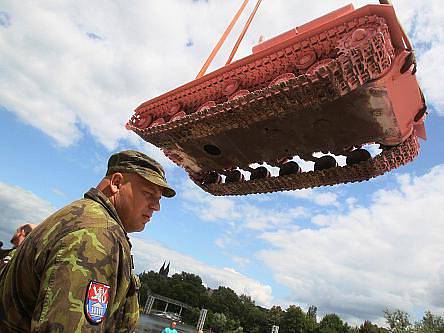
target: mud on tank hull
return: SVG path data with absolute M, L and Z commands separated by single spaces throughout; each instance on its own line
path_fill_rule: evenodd
M 187 171 L 194 182 L 206 191 L 216 195 L 240 195 L 306 188 L 367 180 L 411 161 L 419 152 L 417 135 L 425 136 L 423 125 L 425 110 L 425 103 L 417 83 L 411 51 L 407 51 L 393 8 L 388 5 L 370 5 L 356 10 L 347 6 L 316 20 L 255 47 L 251 55 L 139 106 L 126 126 L 143 138 L 161 148 L 169 158 Z M 313 158 L 315 151 L 348 156 L 346 166 L 339 167 L 331 157 Z M 372 158 L 359 147 L 369 143 L 379 143 L 383 148 L 382 153 Z M 305 172 L 292 160 L 295 156 L 315 163 L 315 170 Z M 280 176 L 271 177 L 265 165 L 280 167 Z M 251 168 L 252 163 L 267 163 L 259 168 Z

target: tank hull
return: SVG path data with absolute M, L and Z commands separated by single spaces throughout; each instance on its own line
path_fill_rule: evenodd
M 416 135 L 424 133 L 423 127 L 425 103 L 414 74 L 414 65 L 408 66 L 412 51 L 406 50 L 391 5 L 370 5 L 354 11 L 348 6 L 300 28 L 301 32 L 290 32 L 253 49 L 253 55 L 157 98 L 141 105 L 126 126 L 144 139 L 163 149 L 166 155 L 187 171 L 194 182 L 210 193 L 217 195 L 238 195 L 313 187 L 366 180 L 377 176 L 410 161 L 418 154 L 419 147 Z M 385 147 L 380 155 L 357 164 L 268 178 L 221 182 L 219 177 L 209 180 L 208 174 L 226 175 L 234 170 L 252 171 L 252 163 L 282 167 L 282 161 L 296 156 L 307 161 L 315 161 L 314 152 L 323 152 L 338 155 L 346 155 L 355 148 L 369 143 L 378 143 Z

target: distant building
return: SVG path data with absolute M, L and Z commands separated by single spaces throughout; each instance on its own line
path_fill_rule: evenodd
M 170 266 L 170 261 L 167 266 L 166 268 L 165 265 L 166 262 L 165 261 L 159 271 L 159 274 L 165 277 L 168 277 Z

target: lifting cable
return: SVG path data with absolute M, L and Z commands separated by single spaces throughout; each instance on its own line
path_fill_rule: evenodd
M 225 31 L 217 44 L 206 61 L 196 78 L 197 79 L 205 75 L 206 71 L 228 36 L 245 8 L 249 0 L 244 0 L 241 6 Z M 225 65 L 229 65 L 238 49 L 238 48 L 246 33 L 260 5 L 262 0 L 258 0 L 253 11 L 250 15 L 240 35 L 237 40 L 227 61 Z M 401 25 L 399 24 L 401 28 L 401 32 L 403 36 L 404 42 L 408 50 L 412 50 L 412 46 L 410 41 L 407 35 Z M 379 0 L 379 4 L 392 5 L 391 0 Z
M 203 76 L 221 47 L 230 33 L 233 27 L 236 23 L 246 6 L 249 0 L 244 0 L 242 5 L 232 20 L 220 39 L 203 66 L 196 78 L 197 79 Z M 232 63 L 231 62 L 246 32 L 262 0 L 258 0 L 256 5 L 253 11 L 245 25 L 242 32 L 237 41 L 234 47 L 226 64 Z
M 213 50 L 200 71 L 197 76 L 196 79 L 202 77 L 205 73 L 215 56 L 231 31 L 236 22 L 243 11 L 249 0 L 244 0 L 243 4 L 234 17 L 227 28 L 219 41 Z
M 262 0 L 258 0 L 254 9 L 247 21 L 232 51 L 230 55 L 228 61 L 227 59 L 226 65 L 230 64 L 240 44 L 254 17 L 260 5 Z

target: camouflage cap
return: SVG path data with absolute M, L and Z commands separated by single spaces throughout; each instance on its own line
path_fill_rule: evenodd
M 126 150 L 113 154 L 108 161 L 108 166 L 107 175 L 117 172 L 136 173 L 147 180 L 163 188 L 163 195 L 166 197 L 173 197 L 176 193 L 167 183 L 164 170 L 160 164 L 153 159 L 140 152 L 132 150 Z

